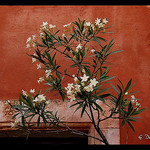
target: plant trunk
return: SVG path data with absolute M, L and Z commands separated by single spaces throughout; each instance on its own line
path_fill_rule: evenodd
M 93 124 L 95 129 L 103 141 L 103 142 L 105 145 L 109 145 L 108 141 L 103 133 L 100 129 L 98 125 L 96 125 L 95 120 L 94 118 L 92 109 L 90 103 L 89 106 L 91 115 L 92 121 Z

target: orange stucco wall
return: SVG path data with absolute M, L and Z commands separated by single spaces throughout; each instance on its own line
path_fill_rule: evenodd
M 119 78 L 125 83 L 132 77 L 134 82 L 137 82 L 134 88 L 140 92 L 136 94 L 138 98 L 142 99 L 141 103 L 142 107 L 148 108 L 139 116 L 143 118 L 135 125 L 136 134 L 134 134 L 129 128 L 128 144 L 150 144 L 150 139 L 145 139 L 145 134 L 150 134 L 150 103 L 149 99 L 150 81 L 150 33 L 149 29 L 150 27 L 150 7 L 146 6 L 0 6 L 0 100 L 14 99 L 18 99 L 18 93 L 20 93 L 22 89 L 28 90 L 32 88 L 39 90 L 44 87 L 36 82 L 41 75 L 43 73 L 36 69 L 35 65 L 31 63 L 31 58 L 25 54 L 29 51 L 25 48 L 26 46 L 26 41 L 28 37 L 39 32 L 39 28 L 43 21 L 47 21 L 49 23 L 54 24 L 58 26 L 58 28 L 62 28 L 62 25 L 66 24 L 75 20 L 78 18 L 86 20 L 92 22 L 97 18 L 108 18 L 109 25 L 113 24 L 114 26 L 110 29 L 115 33 L 104 35 L 109 42 L 113 37 L 115 40 L 115 44 L 113 47 L 114 50 L 125 50 L 117 55 L 115 55 L 110 61 L 114 63 L 111 67 L 111 75 L 115 75 Z M 121 128 L 121 144 L 125 144 L 126 136 L 126 127 Z M 68 64 L 62 60 L 60 55 L 59 61 L 65 65 Z M 141 140 L 137 137 L 141 134 L 143 138 Z

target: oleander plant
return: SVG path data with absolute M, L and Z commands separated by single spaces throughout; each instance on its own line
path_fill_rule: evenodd
M 40 27 L 39 34 L 33 35 L 27 39 L 26 46 L 28 50 L 28 56 L 32 57 L 32 61 L 37 67 L 37 69 L 43 69 L 43 76 L 36 81 L 40 84 L 44 83 L 47 88 L 43 94 L 40 92 L 35 93 L 35 89 L 32 89 L 28 92 L 23 90 L 19 97 L 18 104 L 13 105 L 9 102 L 8 102 L 15 111 L 13 119 L 17 119 L 12 123 L 12 127 L 20 129 L 28 132 L 33 128 L 32 119 L 36 117 L 36 126 L 39 127 L 40 123 L 49 124 L 49 127 L 63 127 L 75 134 L 85 135 L 89 137 L 94 138 L 107 145 L 109 144 L 107 139 L 101 129 L 101 122 L 111 118 L 112 119 L 122 119 L 121 127 L 125 124 L 129 125 L 134 132 L 134 128 L 132 122 L 136 122 L 138 118 L 137 115 L 142 112 L 145 108 L 140 109 L 141 105 L 138 100 L 134 95 L 137 91 L 134 92 L 130 89 L 136 84 L 132 82 L 132 78 L 124 85 L 120 79 L 117 79 L 118 85 L 113 85 L 114 76 L 110 76 L 109 73 L 111 64 L 108 61 L 109 58 L 123 50 L 111 51 L 115 40 L 107 41 L 103 36 L 104 34 L 113 33 L 106 31 L 113 26 L 112 25 L 108 26 L 108 22 L 107 18 L 102 19 L 98 18 L 92 23 L 85 20 L 80 20 L 78 17 L 78 20 L 65 25 L 59 30 L 56 25 L 49 24 L 45 21 Z M 59 112 L 54 112 L 48 109 L 47 105 L 50 104 L 50 97 L 53 92 L 58 93 L 63 102 L 71 102 L 70 107 L 76 107 L 76 111 L 81 111 L 81 118 L 85 113 L 89 118 L 100 138 L 94 137 L 88 134 L 70 128 L 58 117 Z M 67 66 L 63 66 L 60 62 L 60 58 L 69 62 Z M 49 97 L 44 95 L 49 92 Z

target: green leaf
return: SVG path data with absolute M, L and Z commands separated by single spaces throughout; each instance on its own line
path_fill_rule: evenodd
M 129 126 L 130 126 L 133 131 L 134 133 L 135 131 L 133 125 L 129 122 L 127 122 Z
M 87 105 L 87 104 L 86 102 L 82 108 L 81 115 L 82 118 L 84 112 Z
M 126 95 L 131 95 L 136 93 L 140 91 L 136 91 L 134 92 L 129 93 Z
M 107 78 L 103 79 L 103 81 L 107 81 L 112 79 L 116 77 L 117 76 L 109 77 L 110 76 L 106 77 Z
M 56 71 L 56 74 L 59 79 L 61 79 L 61 77 L 58 71 Z
M 130 114 L 133 108 L 132 106 L 132 102 L 130 101 L 128 108 L 128 116 Z
M 78 27 L 79 31 L 80 30 L 80 26 L 78 22 L 76 20 L 75 23 Z
M 95 37 L 101 40 L 106 42 L 107 40 L 101 37 L 97 36 Z
M 106 29 L 107 29 L 115 25 L 111 25 L 105 28 Z
M 77 34 L 74 28 L 74 25 L 72 28 L 75 35 Z
M 63 101 L 65 100 L 65 93 L 64 93 L 61 91 L 59 91 L 59 93 Z
M 51 64 L 52 64 L 52 60 L 50 55 L 45 49 L 45 53 L 48 58 L 48 59 L 50 63 Z
M 120 79 L 118 77 L 118 80 L 122 86 L 123 90 L 124 88 L 124 86 Z
M 84 68 L 87 75 L 91 78 L 92 78 L 92 76 L 89 69 L 87 67 L 86 68 L 84 64 Z
M 19 116 L 20 112 L 18 113 L 14 115 L 13 115 L 12 119 L 14 119 L 18 114 Z
M 98 92 L 96 92 L 96 95 L 103 92 L 108 90 L 109 89 L 111 88 L 106 88 L 104 89 L 103 89 Z
M 24 97 L 22 97 L 22 94 L 19 95 L 19 101 L 21 105 L 21 102 L 23 102 L 25 105 L 28 105 L 28 103 L 26 102 L 26 100 L 24 100 Z M 21 97 L 22 97 L 22 98 Z M 23 98 L 23 99 L 22 99 Z
M 21 105 L 16 105 L 12 107 L 16 109 L 17 109 L 30 108 L 29 106 Z
M 53 62 L 56 55 L 56 51 L 52 58 L 51 61 L 52 59 L 52 63 Z
M 137 111 L 136 112 L 136 108 L 135 111 L 130 115 L 136 115 L 140 113 L 146 109 L 147 108 L 142 108 L 144 109 L 141 109 Z
M 123 127 L 125 123 L 125 120 L 123 118 L 121 125 L 121 127 Z
M 94 37 L 93 40 L 97 42 L 99 43 L 97 44 L 101 44 L 100 40 L 96 37 Z
M 109 49 L 113 46 L 114 43 L 111 43 L 115 40 L 113 38 L 108 45 L 107 47 L 106 54 L 106 55 L 110 55 L 108 53 Z
M 122 50 L 116 50 L 118 51 L 113 51 L 107 54 L 108 55 L 113 54 L 124 51 Z
M 48 44 L 45 39 L 42 38 L 42 40 L 43 44 L 45 44 L 48 48 Z
M 125 88 L 124 93 L 126 93 L 128 91 L 132 81 L 132 77 L 127 84 Z
M 45 117 L 43 113 L 42 112 L 41 116 L 43 120 L 44 124 L 48 123 L 47 122 Z
M 84 19 L 81 25 L 81 33 L 82 33 L 84 29 L 84 25 L 85 21 Z
M 40 120 L 40 114 L 37 121 L 37 128 L 39 128 Z
M 78 102 L 76 103 L 71 105 L 70 107 L 72 107 L 76 105 L 81 104 L 83 102 Z
M 103 109 L 95 102 L 92 103 L 96 106 L 96 108 L 100 109 L 101 112 L 103 112 Z
M 111 84 L 112 87 L 117 93 L 119 96 L 119 92 L 116 88 L 116 87 Z
M 128 89 L 129 90 L 137 83 L 133 83 Z
M 83 101 L 76 109 L 74 113 L 79 109 L 85 105 Z

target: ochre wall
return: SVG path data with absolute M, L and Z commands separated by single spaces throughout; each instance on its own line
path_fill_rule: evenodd
M 113 46 L 113 50 L 125 50 L 121 53 L 118 53 L 118 55 L 114 55 L 111 60 L 113 63 L 110 74 L 120 78 L 125 83 L 132 77 L 134 82 L 136 82 L 134 89 L 140 91 L 140 92 L 136 94 L 136 97 L 141 99 L 140 104 L 147 109 L 141 114 L 140 113 L 141 120 L 135 124 L 135 134 L 129 128 L 128 140 L 128 144 L 150 144 L 150 139 L 145 139 L 145 134 L 150 134 L 150 105 L 149 99 L 150 81 L 150 57 L 149 53 L 150 49 L 150 30 L 149 32 L 150 24 L 150 7 L 146 6 L 1 6 L 0 9 L 0 100 L 14 99 L 18 99 L 18 94 L 23 89 L 27 91 L 32 88 L 39 90 L 45 87 L 37 83 L 38 79 L 43 73 L 36 69 L 36 65 L 31 63 L 31 58 L 26 55 L 28 51 L 26 48 L 26 41 L 28 37 L 39 32 L 39 28 L 43 21 L 46 21 L 50 24 L 55 24 L 58 28 L 62 28 L 63 25 L 72 22 L 78 18 L 93 22 L 97 18 L 108 18 L 108 25 L 115 25 L 109 30 L 115 33 L 104 35 L 109 42 L 113 37 L 115 40 L 115 45 Z M 126 143 L 126 127 L 121 128 L 121 145 Z M 60 61 L 65 65 L 68 65 L 60 57 Z M 141 140 L 137 137 L 140 135 L 143 137 Z

